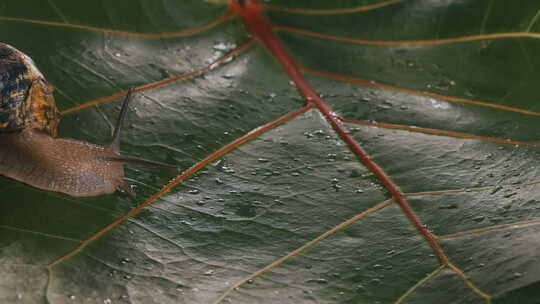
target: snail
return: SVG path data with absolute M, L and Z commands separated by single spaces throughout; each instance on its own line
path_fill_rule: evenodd
M 57 127 L 60 120 L 60 115 L 53 96 L 53 87 L 47 82 L 30 57 L 10 45 L 0 43 L 0 174 L 43 190 L 59 192 L 78 197 L 99 195 L 112 193 L 119 189 L 133 195 L 129 186 L 124 183 L 124 164 L 129 164 L 177 168 L 170 165 L 120 154 L 120 138 L 129 103 L 133 97 L 133 89 L 129 90 L 123 102 L 119 116 L 115 126 L 112 142 L 109 146 L 100 146 L 69 138 L 57 138 Z

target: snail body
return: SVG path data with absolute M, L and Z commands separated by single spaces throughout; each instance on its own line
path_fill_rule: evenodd
M 61 192 L 74 196 L 91 196 L 110 193 L 114 192 L 123 182 L 124 172 L 122 162 L 106 161 L 118 156 L 111 148 L 94 145 L 85 142 L 64 138 L 55 138 L 43 132 L 33 129 L 29 129 L 0 136 L 0 174 L 45 190 Z
M 123 103 L 115 129 L 112 144 L 108 146 L 100 146 L 73 139 L 56 137 L 59 114 L 54 101 L 52 86 L 48 84 L 31 59 L 20 51 L 6 44 L 0 43 L 0 174 L 43 190 L 60 192 L 73 196 L 91 196 L 112 193 L 119 189 L 131 192 L 124 182 L 124 164 L 129 163 L 152 166 L 173 167 L 169 165 L 122 155 L 120 153 L 120 139 L 122 124 L 125 119 L 129 103 L 132 98 L 132 90 L 129 91 Z

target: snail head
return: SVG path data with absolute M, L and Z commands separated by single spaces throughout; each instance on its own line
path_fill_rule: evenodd
M 120 154 L 120 139 L 129 104 L 133 97 L 133 90 L 129 90 L 123 102 L 118 120 L 115 127 L 112 142 L 109 146 L 100 146 L 69 138 L 60 138 L 52 136 L 45 130 L 37 128 L 27 128 L 21 131 L 8 133 L 0 135 L 0 174 L 28 184 L 41 189 L 59 192 L 74 196 L 91 196 L 112 193 L 120 189 L 132 194 L 129 186 L 124 183 L 124 164 L 129 164 L 178 169 L 175 166 Z M 45 89 L 37 87 L 36 91 Z M 33 87 L 30 94 L 40 94 L 32 93 Z

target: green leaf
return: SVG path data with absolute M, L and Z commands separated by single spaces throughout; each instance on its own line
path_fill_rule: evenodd
M 81 199 L 41 190 L 1 177 L 2 206 L 0 222 L 0 303 L 469 303 L 537 303 L 540 268 L 538 257 L 540 232 L 537 159 L 540 107 L 537 102 L 539 3 L 535 1 L 459 1 L 397 0 L 283 1 L 86 1 L 53 0 L 49 1 L 11 1 L 0 4 L 3 41 L 29 54 L 56 89 L 56 100 L 64 116 L 58 134 L 107 145 L 122 96 L 129 87 L 137 88 L 122 146 L 125 153 L 181 166 L 182 174 L 151 168 L 128 167 L 128 181 L 136 186 L 137 198 L 117 194 Z

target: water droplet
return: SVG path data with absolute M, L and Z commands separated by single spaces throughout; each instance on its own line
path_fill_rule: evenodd
M 223 184 L 223 180 L 222 179 L 218 177 L 219 178 L 215 178 L 216 185 L 217 184 Z
M 374 264 L 373 267 L 376 271 L 377 270 L 383 269 L 383 266 L 380 264 Z
M 124 278 L 128 280 L 132 279 L 132 276 L 130 275 L 125 275 Z
M 494 194 L 503 188 L 502 186 L 496 186 L 490 193 L 490 194 Z
M 507 198 L 511 197 L 518 194 L 517 193 L 517 192 L 512 192 L 508 193 L 504 194 L 504 196 L 502 197 Z
M 458 207 L 459 206 L 455 203 L 451 203 L 449 204 L 444 204 L 440 206 L 439 205 L 439 209 L 457 209 Z
M 197 189 L 192 189 L 187 192 L 190 194 L 197 194 L 201 192 Z
M 214 45 L 213 44 L 213 49 L 217 51 L 228 51 L 234 49 L 236 46 L 237 45 L 231 42 L 220 42 Z
M 299 172 L 294 172 L 292 173 L 291 174 L 291 175 L 296 177 L 301 175 L 300 174 Z
M 118 52 L 114 54 L 116 57 L 121 57 L 122 55 Z
M 231 167 L 229 167 L 223 166 L 222 168 L 223 172 L 228 173 L 235 173 L 235 169 Z
M 112 304 L 113 303 L 111 299 L 108 298 L 104 300 L 103 303 L 106 304 Z
M 264 158 L 260 158 L 259 157 L 258 162 L 265 163 L 269 161 L 269 160 Z
M 309 283 L 313 283 L 322 284 L 326 284 L 329 282 L 325 279 L 323 278 L 320 278 L 316 279 L 309 279 L 304 282 Z
M 355 291 L 358 293 L 366 293 L 368 292 L 366 288 L 362 285 L 360 284 L 356 286 Z
M 212 276 L 214 274 L 214 270 L 209 270 L 205 272 L 204 275 L 207 276 Z
M 478 216 L 472 219 L 476 222 L 482 222 L 485 218 L 485 216 Z
M 122 258 L 120 262 L 120 264 L 125 265 L 130 262 L 130 259 L 128 258 Z
M 436 100 L 437 99 L 430 99 L 430 101 L 432 105 L 435 109 L 447 109 L 449 108 L 449 104 L 445 102 Z

